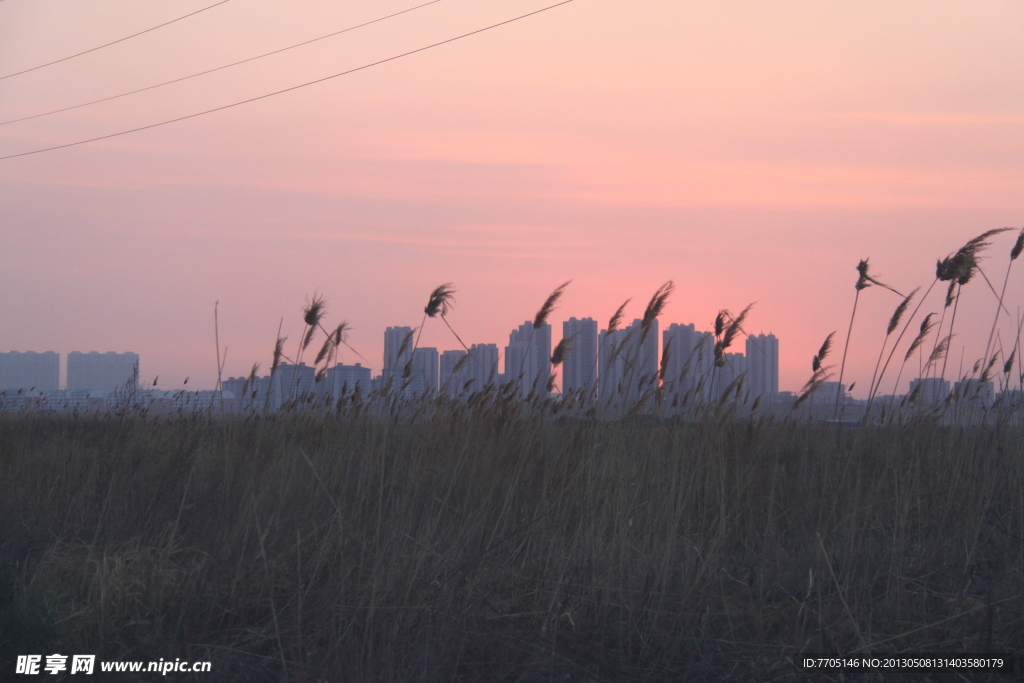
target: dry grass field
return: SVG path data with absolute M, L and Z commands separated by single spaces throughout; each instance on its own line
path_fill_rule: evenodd
M 0 659 L 8 676 L 16 653 L 95 653 L 106 659 L 209 659 L 214 672 L 176 680 L 273 681 L 490 681 L 925 680 L 918 677 L 808 677 L 787 659 L 800 652 L 1016 652 L 1024 641 L 1024 444 L 1018 430 L 957 427 L 921 422 L 895 427 L 841 427 L 784 420 L 773 422 L 661 420 L 643 416 L 604 422 L 560 414 L 557 404 L 522 404 L 493 395 L 384 414 L 352 401 L 333 414 L 199 417 L 0 415 Z M 1003 680 L 991 674 L 929 674 L 929 680 Z

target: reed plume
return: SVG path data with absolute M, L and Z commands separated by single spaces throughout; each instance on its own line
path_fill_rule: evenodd
M 670 360 L 672 341 L 674 341 L 670 338 L 663 348 L 661 361 L 659 367 L 659 380 L 664 382 Z
M 816 354 L 812 357 L 812 376 L 801 389 L 796 400 L 792 406 L 794 410 L 802 404 L 816 392 L 824 382 L 828 381 L 833 376 L 828 372 L 833 366 L 824 367 L 823 362 L 830 352 L 832 346 L 833 338 L 836 332 L 832 331 L 826 338 Z
M 955 253 L 937 262 L 936 271 L 936 277 L 941 281 L 956 281 L 961 287 L 970 281 L 978 268 L 978 257 L 982 251 L 990 245 L 990 238 L 1013 228 L 1005 227 L 987 231 L 970 240 Z
M 947 351 L 953 335 L 948 335 L 938 342 L 930 355 L 928 360 L 925 365 L 926 370 L 935 364 L 938 360 L 942 359 L 947 355 Z
M 333 337 L 329 335 L 324 342 L 314 361 L 314 365 L 319 365 L 329 354 L 335 346 L 333 342 Z
M 989 381 L 991 377 L 991 371 L 995 364 L 998 359 L 998 354 L 993 354 L 990 359 L 985 368 L 981 376 L 979 384 L 983 384 Z M 979 387 L 976 391 L 981 388 Z
M 403 339 L 396 355 L 396 360 L 401 358 L 406 350 L 409 350 L 413 342 L 413 330 L 410 330 L 403 338 Z
M 538 311 L 533 322 L 533 329 L 543 326 L 567 287 L 572 282 L 570 280 L 557 287 L 545 301 L 541 308 Z
M 869 259 L 862 259 L 858 264 L 856 268 L 859 275 L 855 287 L 857 291 L 863 290 L 873 284 L 893 292 L 900 296 L 904 296 L 899 291 L 889 285 L 882 282 L 869 273 Z
M 642 338 L 647 336 L 650 327 L 653 323 L 661 314 L 667 302 L 675 287 L 673 281 L 669 280 L 656 290 L 646 308 L 641 321 Z
M 303 309 L 303 319 L 306 325 L 312 327 L 317 327 L 326 311 L 326 298 L 315 291 L 310 300 Z
M 287 340 L 287 336 L 279 336 L 276 340 L 271 368 L 271 376 L 276 371 L 284 354 L 283 353 L 284 344 Z
M 829 353 L 830 352 L 835 331 L 832 331 L 826 338 L 816 354 L 812 357 L 812 370 L 816 372 L 820 371 L 822 367 L 822 363 Z
M 755 304 L 751 303 L 741 311 L 739 315 L 734 318 L 730 316 L 731 320 L 726 328 L 722 339 L 723 349 L 728 348 L 732 343 L 738 333 L 742 331 L 742 326 L 749 312 Z
M 1010 261 L 1016 260 L 1021 253 L 1024 248 L 1024 228 L 1022 228 L 1014 245 L 1011 251 Z
M 627 299 L 614 313 L 608 323 L 607 332 L 611 333 L 619 329 L 624 312 L 625 307 L 630 303 L 631 299 Z
M 916 350 L 920 347 L 927 336 L 934 327 L 936 323 L 932 321 L 934 313 L 928 313 L 922 321 L 918 334 L 912 342 L 905 355 L 904 362 L 908 361 Z
M 793 404 L 791 409 L 796 409 L 803 403 L 813 395 L 828 378 L 826 374 L 825 370 L 819 368 L 805 384 L 802 388 Z
M 886 329 L 886 334 L 878 356 L 869 388 L 869 397 L 868 406 L 877 392 L 881 384 L 885 371 L 902 336 L 902 332 L 892 348 L 881 373 L 879 371 L 882 359 L 888 339 L 899 324 L 910 303 L 919 290 L 919 288 L 915 288 L 910 294 L 905 297 L 897 307 L 891 317 Z
M 716 317 L 715 327 L 717 340 L 714 347 L 715 367 L 725 367 L 724 353 L 732 344 L 735 338 L 741 330 L 744 321 L 754 304 L 750 303 L 735 319 L 727 309 L 722 309 Z
M 952 336 L 957 311 L 960 289 L 972 279 L 974 274 L 980 269 L 978 260 L 981 252 L 989 246 L 991 237 L 1012 229 L 1004 227 L 987 231 L 970 240 L 954 253 L 937 262 L 936 269 L 936 281 L 950 282 L 945 299 L 945 308 L 953 307 L 953 311 L 948 336 Z M 944 356 L 942 368 L 940 376 L 944 379 L 948 357 Z M 939 324 L 940 332 L 944 321 L 945 310 Z
M 243 384 L 243 395 L 247 393 L 250 387 L 254 386 L 259 368 L 259 363 L 255 362 L 252 367 L 250 372 L 248 376 Z
M 333 339 L 333 342 L 336 347 L 345 342 L 347 338 L 347 333 L 350 326 L 349 325 L 348 321 L 342 321 L 329 336 Z
M 727 309 L 721 309 L 716 316 L 714 326 L 714 334 L 716 338 L 720 338 L 722 335 L 725 328 L 726 321 L 730 314 Z
M 439 314 L 443 317 L 449 312 L 450 308 L 454 306 L 454 295 L 455 291 L 451 282 L 437 286 L 430 294 L 427 305 L 424 309 L 424 312 L 428 317 L 433 318 Z
M 571 341 L 575 335 L 568 337 L 563 337 L 556 346 L 550 359 L 552 366 L 557 368 L 564 361 L 567 353 L 571 348 Z
M 915 288 L 910 294 L 905 297 L 895 310 L 887 326 L 886 336 L 889 336 L 895 330 L 913 298 L 919 290 L 921 288 Z
M 305 351 L 311 343 L 314 336 L 317 330 L 317 327 L 309 327 L 304 335 L 303 340 L 301 347 L 301 351 Z
M 1011 268 L 1013 263 L 1019 256 L 1024 248 L 1024 227 L 1019 232 L 1016 240 L 1011 250 L 1003 285 L 999 295 L 997 307 L 989 336 L 986 343 L 985 354 L 987 356 L 990 350 L 1000 314 L 1002 308 Z
M 317 328 L 321 322 L 327 310 L 327 299 L 322 295 L 315 291 L 309 301 L 302 309 L 302 321 L 308 329 L 303 331 L 302 346 L 300 350 L 304 351 L 312 340 Z
M 295 361 L 295 364 L 299 364 L 304 352 L 311 343 L 317 328 L 321 323 L 322 318 L 326 312 L 326 298 L 315 291 L 302 310 L 304 327 Z M 295 380 L 297 386 L 289 388 L 289 392 L 297 388 L 298 376 L 297 374 Z
M 855 297 L 841 361 L 838 383 L 842 384 L 845 371 L 845 365 L 855 317 L 861 291 L 872 285 L 882 287 L 900 296 L 904 296 L 892 287 L 882 282 L 869 273 L 869 259 L 865 258 L 859 261 L 856 267 L 858 278 L 855 284 Z M 839 396 L 837 392 L 836 402 L 834 408 L 834 417 L 838 414 L 839 404 Z

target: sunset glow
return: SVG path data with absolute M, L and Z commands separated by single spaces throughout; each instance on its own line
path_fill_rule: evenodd
M 747 332 L 773 332 L 780 340 L 780 389 L 796 391 L 810 375 L 810 359 L 828 332 L 845 336 L 860 259 L 869 257 L 877 276 L 905 293 L 934 279 L 935 262 L 986 229 L 1024 225 L 1024 41 L 1024 4 L 1004 0 L 978 7 L 957 3 L 701 3 L 577 1 L 440 47 L 251 104 L 100 142 L 0 161 L 1 351 L 135 351 L 145 377 L 161 376 L 161 385 L 211 388 L 216 380 L 213 309 L 219 300 L 220 340 L 230 350 L 224 375 L 244 375 L 255 360 L 268 367 L 278 325 L 297 343 L 302 304 L 315 290 L 327 296 L 331 325 L 345 318 L 354 326 L 349 343 L 380 372 L 385 326 L 419 325 L 428 293 L 441 282 L 455 283 L 457 306 L 448 320 L 466 342 L 507 344 L 509 331 L 529 319 L 556 285 L 573 280 L 551 321 L 590 316 L 602 325 L 628 297 L 627 318 L 639 317 L 650 295 L 667 279 L 678 286 L 661 320 L 710 328 L 718 309 L 739 310 L 754 301 Z M 96 137 L 225 105 L 370 63 L 545 7 L 525 0 L 442 0 L 419 10 L 313 45 L 164 88 L 0 128 L 0 157 Z M 298 42 L 417 4 L 233 1 L 179 23 L 73 60 L 0 81 L 0 121 L 15 119 L 167 80 Z M 9 0 L 0 5 L 0 77 L 107 42 L 211 4 L 202 0 L 150 3 Z M 900 298 L 875 287 L 863 293 L 846 373 L 865 394 L 886 323 Z M 980 277 L 965 288 L 949 362 L 970 364 L 982 351 L 997 301 Z M 998 289 L 1016 233 L 996 237 L 981 266 Z M 428 321 L 420 344 L 450 350 L 459 344 L 439 321 Z M 1006 305 L 1013 318 L 1024 304 L 1021 273 L 1011 273 Z M 921 311 L 942 311 L 938 287 Z

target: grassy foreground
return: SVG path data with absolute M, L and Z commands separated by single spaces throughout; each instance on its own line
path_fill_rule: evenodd
M 396 419 L 352 407 L 335 416 L 176 418 L 0 414 L 0 679 L 11 675 L 15 654 L 95 653 L 106 659 L 210 659 L 214 671 L 188 680 L 269 681 L 531 681 L 804 680 L 785 657 L 801 652 L 1013 652 L 1024 643 L 1024 448 L 1020 433 L 923 425 L 870 429 L 800 424 L 678 423 L 642 418 L 602 422 L 472 403 Z M 1000 680 L 996 678 L 932 674 L 930 680 Z

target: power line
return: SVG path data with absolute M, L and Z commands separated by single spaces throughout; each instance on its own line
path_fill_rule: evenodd
M 34 71 L 59 63 L 105 48 L 158 29 L 182 20 L 218 6 L 230 1 L 231 0 L 220 0 L 220 1 L 206 7 L 169 21 L 108 43 L 59 59 L 17 72 L 0 76 L 0 80 L 2 80 Z
M 248 99 L 195 113 L 119 132 L 64 144 L 0 157 L 0 161 L 20 157 L 76 146 L 112 138 L 194 118 L 219 111 L 250 103 L 326 81 L 393 61 L 481 33 L 549 10 L 570 3 L 575 0 L 562 0 L 562 1 L 531 12 L 438 42 L 328 76 Z
M 392 18 L 441 1 L 442 0 L 430 0 L 430 1 L 392 14 L 322 36 L 259 55 L 207 70 L 134 90 L 80 104 L 7 121 L 0 122 L 0 126 L 42 117 L 64 112 L 124 97 L 176 83 L 246 63 L 303 46 Z

